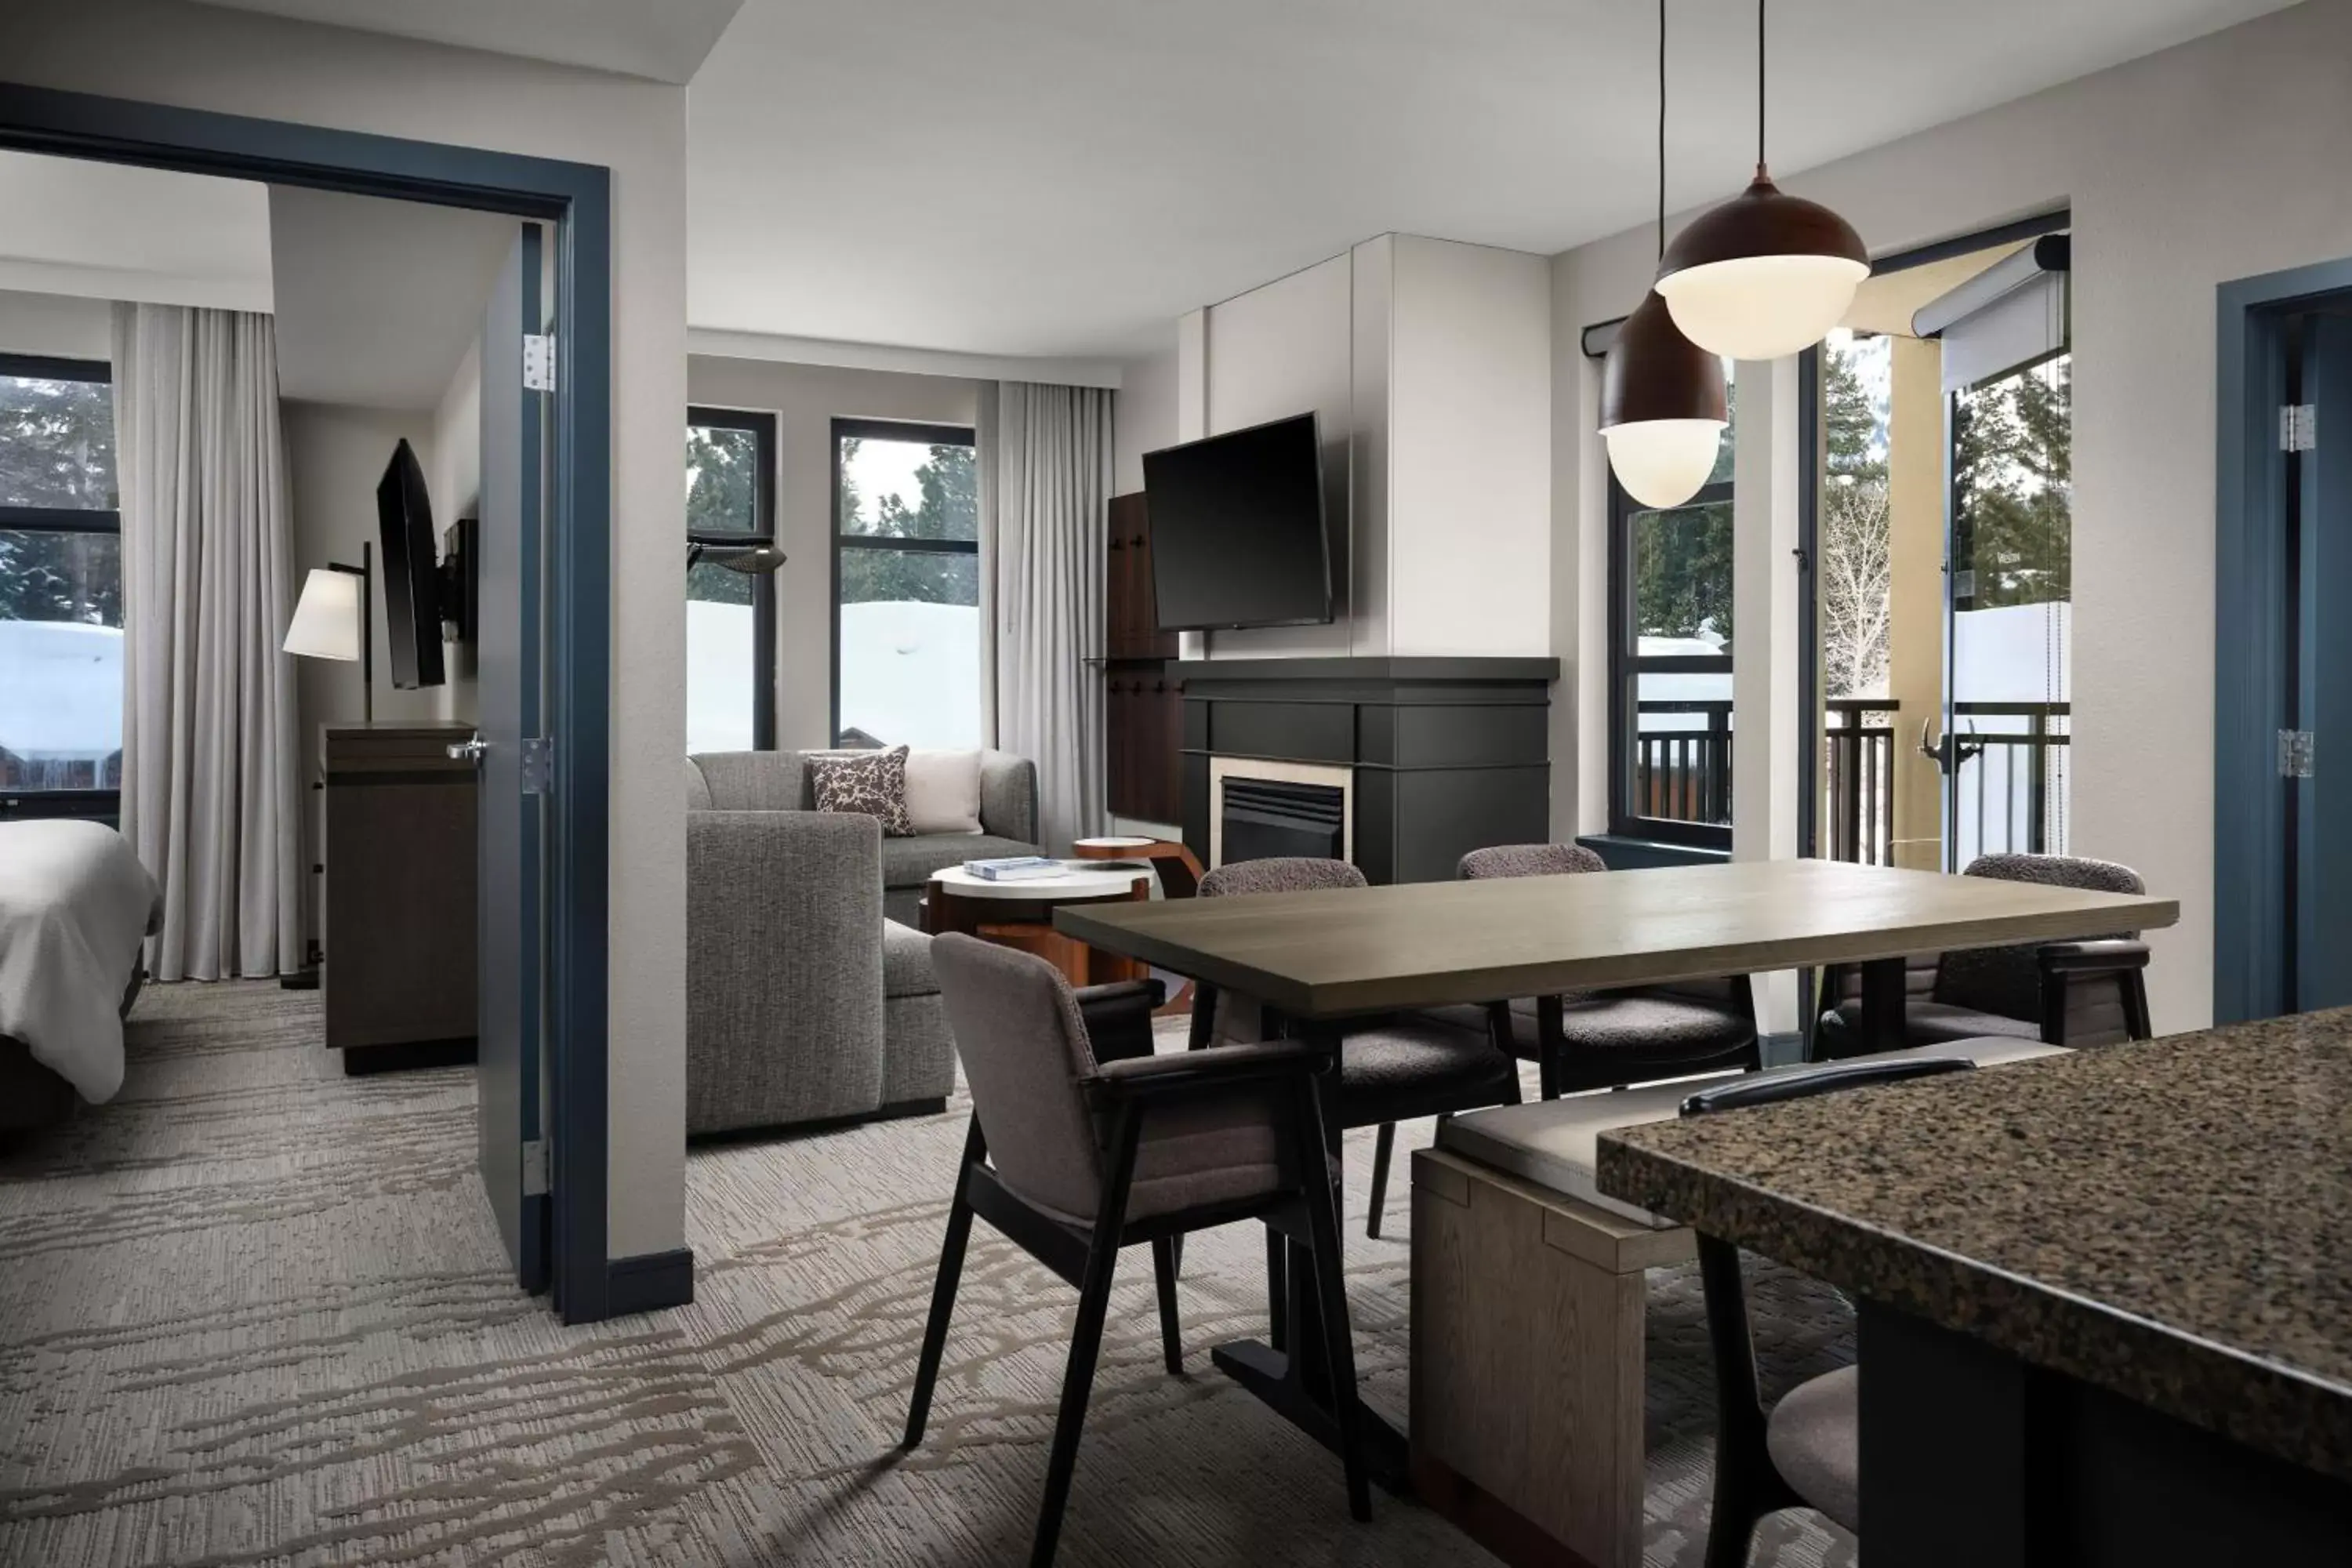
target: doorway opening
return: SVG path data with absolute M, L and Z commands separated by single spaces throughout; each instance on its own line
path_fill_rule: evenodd
M 493 1040 L 511 1044 L 502 1092 L 480 1096 L 478 1171 L 506 1234 L 518 1283 L 547 1290 L 567 1321 L 596 1321 L 614 1310 L 606 1244 L 607 777 L 610 664 L 610 175 L 603 167 L 0 84 L 0 151 L 256 183 L 299 196 L 365 198 L 505 216 L 512 289 L 494 295 L 487 321 L 511 324 L 515 342 L 488 342 L 483 351 L 481 499 L 486 557 L 499 555 L 495 509 L 507 508 L 511 573 L 485 573 L 485 602 L 473 617 L 485 635 L 478 713 L 483 790 L 538 829 L 478 836 L 484 859 L 545 846 L 545 862 L 508 868 L 520 892 L 510 904 L 478 912 L 482 969 L 503 978 L 477 1017 L 487 1068 Z M 524 335 L 562 345 L 529 369 Z M 503 1222 L 541 1205 L 546 1220 L 537 1230 Z M 29 544 L 59 553 L 46 536 Z

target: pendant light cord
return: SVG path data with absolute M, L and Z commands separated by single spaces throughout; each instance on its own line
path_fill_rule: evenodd
M 1758 98 L 1757 113 L 1758 133 L 1758 176 L 1763 177 L 1766 167 L 1766 56 L 1767 50 L 1766 13 L 1766 0 L 1758 0 Z
M 1665 246 L 1666 193 L 1666 96 L 1667 90 L 1666 0 L 1658 0 L 1658 116 L 1657 137 L 1657 257 L 1663 262 Z

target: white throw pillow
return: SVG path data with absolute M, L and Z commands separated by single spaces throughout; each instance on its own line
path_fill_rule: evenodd
M 906 807 L 916 834 L 979 834 L 983 831 L 981 820 L 981 753 L 977 751 L 910 751 L 906 764 Z

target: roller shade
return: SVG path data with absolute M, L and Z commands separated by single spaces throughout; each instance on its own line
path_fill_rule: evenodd
M 1942 385 L 1948 395 L 2056 353 L 2069 345 L 2070 242 L 2066 235 L 2045 236 L 1916 310 L 1912 321 L 1915 335 L 1942 341 Z

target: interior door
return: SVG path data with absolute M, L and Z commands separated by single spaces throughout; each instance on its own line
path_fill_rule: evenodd
M 481 346 L 478 665 L 479 889 L 478 1166 L 508 1251 L 524 1289 L 538 1292 L 549 1287 L 548 1162 L 542 1123 L 542 793 L 551 759 L 541 747 L 541 614 L 546 392 L 525 384 L 525 338 L 544 321 L 541 231 L 526 224 L 500 272 L 486 312 Z
M 2284 759 L 2294 797 L 2290 818 L 2294 839 L 2290 868 L 2294 927 L 2294 973 L 2287 992 L 2299 1012 L 2352 1005 L 2352 315 L 2315 313 L 2304 319 L 2300 404 L 2310 410 L 2306 448 L 2291 456 L 2297 468 L 2288 499 L 2294 510 L 2297 646 L 2293 651 L 2298 729 L 2310 736 L 2307 751 Z

